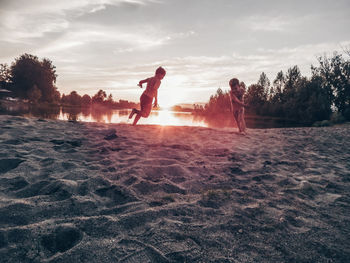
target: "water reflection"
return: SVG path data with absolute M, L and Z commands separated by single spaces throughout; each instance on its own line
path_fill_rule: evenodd
M 33 117 L 31 116 L 36 117 L 50 119 L 58 119 L 60 115 L 60 110 L 61 110 L 59 106 L 49 106 L 51 107 L 37 105 L 39 106 L 33 106 L 29 104 L 22 104 L 20 103 L 16 104 L 10 103 L 12 104 L 0 104 L 0 113 L 3 114 L 15 115 Z
M 94 107 L 89 108 L 52 106 L 48 107 L 40 106 L 32 106 L 29 104 L 0 104 L 0 113 L 5 114 L 52 119 L 57 119 L 71 121 L 93 122 L 112 123 L 126 123 L 131 124 L 132 120 L 127 119 L 131 111 L 127 109 L 113 110 L 104 108 Z M 177 126 L 195 126 L 221 128 L 226 127 L 237 127 L 230 113 L 214 116 L 206 116 L 196 115 L 189 112 L 178 112 L 163 110 L 159 111 L 152 111 L 148 118 L 141 118 L 138 124 L 170 125 Z M 266 128 L 289 127 L 296 127 L 300 126 L 298 123 L 287 120 L 275 118 L 258 116 L 248 116 L 246 118 L 246 123 L 248 128 Z
M 90 122 L 115 123 L 132 123 L 132 120 L 129 120 L 128 117 L 131 111 L 126 109 L 120 110 L 109 110 L 95 109 L 87 108 L 82 111 L 80 109 L 66 108 L 62 108 L 59 115 L 58 119 L 63 120 Z M 165 110 L 161 110 L 157 111 L 152 111 L 148 118 L 141 118 L 138 124 L 170 125 L 179 126 L 199 126 L 205 127 L 209 126 L 205 123 L 204 118 L 199 117 L 187 112 L 176 112 Z

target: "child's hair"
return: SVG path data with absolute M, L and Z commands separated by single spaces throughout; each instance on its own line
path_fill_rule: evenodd
M 161 67 L 158 67 L 155 73 L 158 74 L 165 75 L 166 73 L 165 69 Z
M 229 84 L 231 88 L 237 85 L 239 85 L 239 80 L 236 78 L 232 78 L 229 82 Z

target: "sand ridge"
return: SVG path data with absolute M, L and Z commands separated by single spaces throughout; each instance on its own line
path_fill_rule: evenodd
M 247 136 L 240 135 L 231 129 L 213 129 L 196 127 L 136 126 L 117 124 L 83 123 L 31 119 L 2 115 L 0 120 L 0 258 L 5 262 L 346 262 L 350 255 L 349 236 L 350 133 L 348 127 L 265 129 L 250 130 Z

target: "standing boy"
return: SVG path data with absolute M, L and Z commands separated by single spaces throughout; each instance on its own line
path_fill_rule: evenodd
M 243 101 L 243 96 L 245 91 L 239 84 L 239 80 L 236 78 L 234 78 L 230 80 L 229 84 L 231 89 L 230 94 L 231 102 L 231 106 L 233 114 L 233 116 L 237 124 L 240 133 L 242 134 L 246 134 L 246 126 L 244 118 L 244 107 L 248 107 L 247 106 Z

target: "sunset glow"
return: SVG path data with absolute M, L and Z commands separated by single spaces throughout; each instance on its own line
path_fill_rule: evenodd
M 10 63 L 24 52 L 51 59 L 56 68 L 58 76 L 56 85 L 61 93 L 68 94 L 74 90 L 81 94 L 94 95 L 100 88 L 115 98 L 138 102 L 142 91 L 135 86 L 139 80 L 152 76 L 157 66 L 162 66 L 168 71 L 159 90 L 159 104 L 165 108 L 180 103 L 207 102 L 209 98 L 219 88 L 228 89 L 227 81 L 235 75 L 248 85 L 256 82 L 261 72 L 265 72 L 271 81 L 280 69 L 284 71 L 295 65 L 299 66 L 302 74 L 307 76 L 311 74 L 310 66 L 317 63 L 316 57 L 349 47 L 350 39 L 347 30 L 350 24 L 350 1 L 335 1 L 252 1 L 246 2 L 229 0 L 215 1 L 208 0 L 198 1 L 140 0 L 136 1 L 120 0 L 32 1 L 18 0 L 0 2 L 0 25 L 1 41 L 0 63 Z

